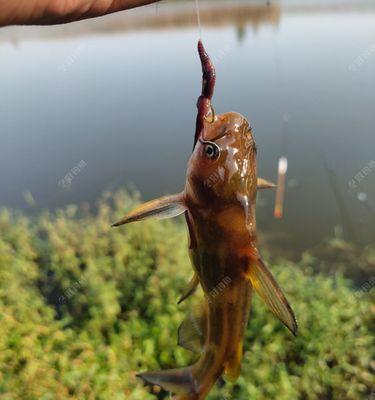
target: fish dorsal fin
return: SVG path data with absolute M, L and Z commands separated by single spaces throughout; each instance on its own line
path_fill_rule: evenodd
M 115 227 L 132 222 L 139 221 L 151 218 L 163 219 L 172 218 L 177 216 L 183 213 L 187 209 L 184 203 L 183 197 L 182 193 L 173 195 L 165 196 L 145 203 L 137 207 L 132 211 L 126 215 L 119 221 L 113 224 L 112 226 Z
M 276 188 L 277 186 L 277 185 L 273 183 L 262 178 L 258 178 L 257 181 L 257 188 L 260 189 Z
M 199 279 L 197 275 L 195 273 L 193 277 L 191 280 L 188 285 L 183 294 L 180 298 L 177 304 L 179 304 L 181 303 L 189 297 L 195 292 L 197 288 L 199 283 Z
M 293 311 L 277 282 L 260 257 L 250 262 L 246 274 L 257 292 L 277 318 L 296 336 L 298 328 L 296 319 Z
M 178 329 L 178 344 L 182 347 L 195 353 L 201 353 L 204 345 L 206 335 L 207 325 L 207 307 L 203 302 L 199 307 L 195 307 L 193 311 L 189 313 Z

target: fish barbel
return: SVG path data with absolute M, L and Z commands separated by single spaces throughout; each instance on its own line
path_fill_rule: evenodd
M 255 213 L 257 190 L 275 187 L 272 183 L 258 177 L 256 164 L 257 150 L 249 121 L 239 113 L 233 112 L 216 115 L 211 103 L 216 79 L 215 69 L 200 40 L 198 48 L 202 66 L 203 77 L 202 92 L 197 103 L 198 110 L 193 152 L 189 161 L 185 189 L 181 193 L 156 199 L 139 206 L 114 225 L 118 226 L 152 217 L 160 218 L 170 218 L 184 213 L 189 231 L 189 251 L 194 271 L 194 275 L 180 301 L 186 300 L 200 284 L 205 296 L 202 305 L 192 320 L 185 320 L 179 328 L 179 343 L 190 350 L 199 349 L 200 356 L 197 362 L 189 367 L 156 372 L 138 374 L 147 384 L 157 385 L 176 395 L 175 400 L 204 400 L 216 381 L 223 375 L 234 382 L 240 376 L 244 335 L 249 316 L 252 294 L 254 289 L 265 302 L 274 315 L 278 317 L 295 336 L 297 332 L 297 323 L 293 312 L 281 290 L 263 261 L 258 250 Z

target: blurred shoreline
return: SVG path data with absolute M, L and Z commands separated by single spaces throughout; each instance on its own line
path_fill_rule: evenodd
M 168 1 L 157 3 L 153 5 L 90 20 L 85 20 L 69 24 L 43 27 L 39 26 L 17 26 L 2 28 L 0 32 L 0 42 L 12 42 L 15 46 L 20 42 L 34 40 L 50 40 L 74 38 L 79 36 L 92 35 L 120 34 L 141 31 L 195 28 L 197 24 L 195 3 L 191 1 Z M 375 2 L 361 1 L 356 2 L 350 1 L 309 1 L 305 3 L 294 1 L 220 1 L 204 0 L 199 2 L 200 8 L 200 16 L 203 27 L 208 28 L 226 26 L 230 27 L 234 25 L 239 29 L 247 25 L 251 26 L 256 30 L 262 25 L 270 25 L 276 27 L 280 24 L 283 14 L 294 13 L 305 13 L 312 14 L 332 12 L 353 12 L 366 10 L 375 13 Z

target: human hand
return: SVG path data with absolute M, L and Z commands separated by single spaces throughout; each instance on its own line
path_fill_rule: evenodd
M 44 25 L 57 24 L 77 21 L 83 19 L 96 17 L 115 12 L 145 5 L 160 0 L 0 0 L 0 26 L 11 25 Z

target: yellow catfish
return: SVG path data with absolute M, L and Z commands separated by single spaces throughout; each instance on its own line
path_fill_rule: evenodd
M 279 318 L 293 334 L 297 334 L 297 323 L 293 312 L 280 288 L 262 260 L 257 247 L 256 216 L 255 217 L 257 189 L 274 187 L 273 183 L 257 178 L 256 158 L 257 152 L 251 127 L 245 117 L 235 112 L 215 115 L 211 104 L 216 76 L 214 67 L 201 42 L 198 42 L 198 49 L 202 65 L 203 77 L 202 93 L 197 102 L 198 111 L 194 147 L 188 166 L 186 185 L 183 192 L 148 202 L 135 209 L 113 226 L 118 226 L 152 217 L 169 218 L 185 213 L 190 239 L 189 252 L 195 274 L 180 302 L 191 295 L 199 284 L 205 293 L 204 303 L 198 316 L 183 322 L 179 330 L 179 343 L 188 348 L 195 348 L 197 344 L 202 346 L 200 358 L 194 365 L 185 368 L 138 374 L 146 383 L 159 386 L 168 391 L 176 394 L 175 400 L 204 400 L 217 380 L 223 375 L 230 380 L 236 380 L 240 374 L 243 351 L 243 340 L 250 310 L 251 297 L 254 289 L 266 303 L 275 316 Z M 198 333 L 195 338 L 191 336 L 194 329 Z

